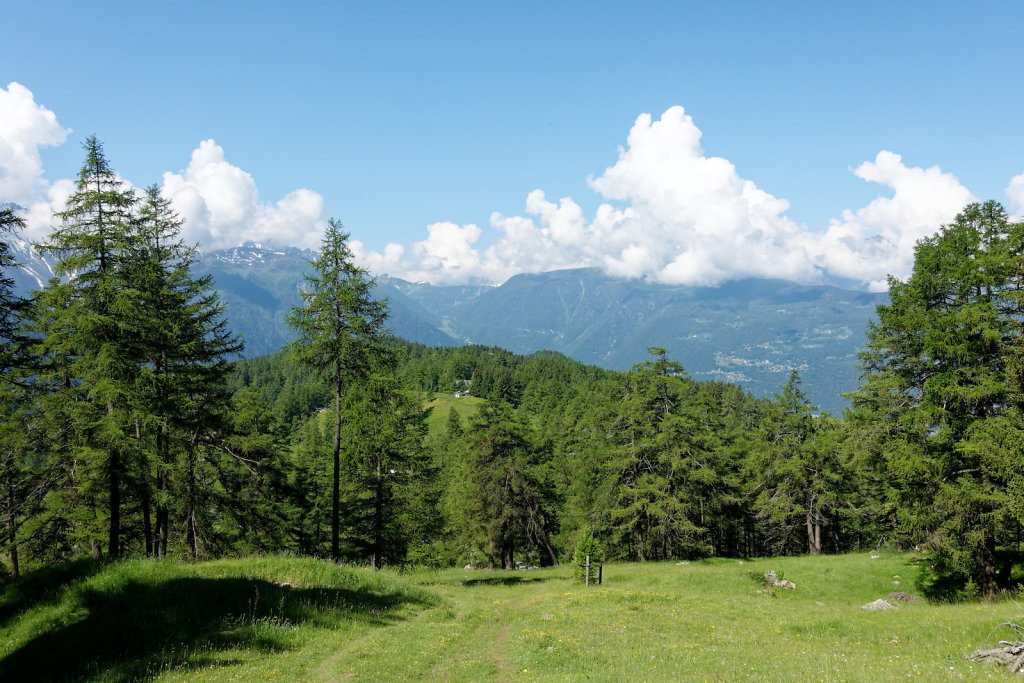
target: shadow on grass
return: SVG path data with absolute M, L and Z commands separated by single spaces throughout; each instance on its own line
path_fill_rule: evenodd
M 58 602 L 62 599 L 64 592 L 70 584 L 89 577 L 105 568 L 108 563 L 89 559 L 81 559 L 55 566 L 38 569 L 19 578 L 10 578 L 0 583 L 0 628 L 28 609 Z
M 285 630 L 261 626 L 288 623 L 335 627 L 344 622 L 356 622 L 370 626 L 387 624 L 399 619 L 395 609 L 408 604 L 427 604 L 426 598 L 397 594 L 381 594 L 336 588 L 295 589 L 258 579 L 184 577 L 151 584 L 131 580 L 108 591 L 73 586 L 77 603 L 87 614 L 83 619 L 42 633 L 0 661 L 0 681 L 79 680 L 102 673 L 104 680 L 127 681 L 153 677 L 169 664 L 188 662 L 189 666 L 234 663 L 226 649 L 250 649 L 270 652 L 287 649 Z
M 476 579 L 463 579 L 460 584 L 466 587 L 483 586 L 510 586 L 549 581 L 556 577 L 546 576 L 534 576 L 530 577 L 512 576 L 507 576 L 503 577 L 492 577 Z
M 967 578 L 960 572 L 950 568 L 948 560 L 938 555 L 933 555 L 927 558 L 913 555 L 906 564 L 917 569 L 919 573 L 916 583 L 924 596 L 928 601 L 936 603 L 952 603 L 976 601 L 981 597 L 977 587 L 966 588 Z M 1024 552 L 1011 549 L 998 549 L 995 558 L 997 590 L 1008 594 L 1019 590 L 1024 583 Z

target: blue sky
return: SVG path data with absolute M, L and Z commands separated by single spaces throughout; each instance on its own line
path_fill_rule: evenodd
M 926 222 L 951 218 L 958 200 L 994 198 L 1015 206 L 1006 189 L 1024 171 L 1023 80 L 1019 47 L 1024 7 L 1020 2 L 783 3 L 371 3 L 74 3 L 37 1 L 6 8 L 0 89 L 17 82 L 70 133 L 60 145 L 38 145 L 43 174 L 34 182 L 38 193 L 76 172 L 81 161 L 80 140 L 94 131 L 120 174 L 139 187 L 176 173 L 194 201 L 182 200 L 183 214 L 213 215 L 216 189 L 198 188 L 204 173 L 184 174 L 199 143 L 212 139 L 201 158 L 249 175 L 261 213 L 239 210 L 262 241 L 315 241 L 316 226 L 331 215 L 345 222 L 368 265 L 402 275 L 445 282 L 471 278 L 499 280 L 514 271 L 597 264 L 613 273 L 688 284 L 712 284 L 738 276 L 763 275 L 809 280 L 832 276 L 879 288 L 877 271 L 858 278 L 858 266 L 878 260 L 878 253 L 842 253 L 851 240 L 882 235 L 886 251 L 904 250 L 885 265 L 899 274 Z M 711 216 L 735 213 L 717 206 L 685 215 L 706 197 L 687 190 L 663 207 L 653 160 L 641 151 L 597 192 L 595 185 L 617 161 L 642 113 L 656 124 L 672 106 L 685 109 L 671 127 L 700 132 L 701 157 L 728 160 L 733 170 L 704 188 L 709 196 L 746 182 L 789 205 L 725 223 L 723 240 L 774 246 L 806 253 L 776 273 L 769 265 L 734 269 L 708 245 Z M 901 170 L 937 167 L 957 182 L 933 173 L 929 189 L 907 190 L 900 206 L 858 214 L 876 199 L 893 197 Z M 235 240 L 248 229 L 222 220 L 196 239 Z M 704 173 L 692 160 L 658 167 L 683 184 Z M 563 217 L 575 226 L 556 239 L 559 217 L 542 217 L 544 205 L 572 197 Z M 648 143 L 653 150 L 680 140 L 665 124 Z M 807 242 L 833 221 L 845 222 L 829 244 Z M 598 225 L 600 205 L 629 213 Z M 526 251 L 564 248 L 563 258 L 535 258 Z M 278 205 L 297 188 L 315 193 Z M 934 196 L 946 203 L 928 210 L 917 205 Z M 876 158 L 884 150 L 901 156 L 900 164 Z M 648 233 L 648 241 L 632 244 L 623 235 Z M 300 203 L 294 221 L 281 217 Z M 897 222 L 916 224 L 904 235 Z

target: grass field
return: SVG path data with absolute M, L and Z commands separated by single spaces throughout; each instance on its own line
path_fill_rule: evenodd
M 714 680 L 885 681 L 908 677 L 932 680 L 1010 678 L 1003 669 L 966 661 L 964 655 L 1010 634 L 990 632 L 1002 621 L 1024 621 L 1024 614 L 1013 600 L 949 605 L 917 601 L 888 612 L 867 612 L 859 606 L 897 590 L 914 593 L 915 561 L 910 555 L 884 553 L 876 560 L 866 554 L 745 561 L 606 565 L 604 585 L 587 588 L 571 582 L 569 568 L 513 572 L 450 570 L 382 573 L 293 558 L 263 558 L 192 564 L 136 560 L 108 566 L 82 563 L 0 584 L 0 680 L 350 680 Z M 761 577 L 771 568 L 797 584 L 795 591 L 763 592 Z
M 468 426 L 470 419 L 477 414 L 480 408 L 486 401 L 477 397 L 467 396 L 456 398 L 451 394 L 439 394 L 424 405 L 424 409 L 429 411 L 426 419 L 428 430 L 431 434 L 441 433 L 447 426 L 450 410 L 454 407 L 462 422 L 463 427 Z

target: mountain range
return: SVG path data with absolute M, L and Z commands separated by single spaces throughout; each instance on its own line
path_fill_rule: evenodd
M 383 276 L 377 279 L 376 295 L 388 298 L 391 330 L 402 339 L 431 346 L 452 346 L 472 343 L 499 346 L 522 355 L 543 349 L 557 351 L 582 362 L 621 371 L 649 358 L 648 347 L 666 347 L 670 358 L 681 362 L 694 379 L 737 383 L 756 396 L 769 396 L 780 390 L 793 368 L 799 371 L 806 394 L 821 409 L 839 413 L 846 404 L 839 394 L 857 388 L 857 353 L 865 341 L 865 331 L 877 305 L 886 301 L 886 295 L 825 286 L 802 285 L 778 280 L 749 279 L 712 287 L 669 286 L 607 276 L 597 269 L 574 269 L 515 276 L 499 286 L 478 285 L 440 286 Z M 297 303 L 313 251 L 294 249 L 271 249 L 249 244 L 201 254 L 196 266 L 197 274 L 210 274 L 226 305 L 230 327 L 246 341 L 246 357 L 276 352 L 293 338 L 284 318 Z M 39 288 L 53 275 L 49 264 L 16 238 L 12 250 L 24 265 L 15 278 L 20 289 Z

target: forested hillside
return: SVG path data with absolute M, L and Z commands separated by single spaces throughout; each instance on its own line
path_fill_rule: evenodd
M 773 398 L 755 398 L 731 383 L 694 380 L 665 348 L 651 346 L 647 359 L 622 372 L 603 370 L 549 351 L 520 356 L 493 346 L 438 348 L 400 342 L 387 333 L 387 306 L 375 297 L 373 279 L 355 264 L 341 223 L 331 220 L 300 297 L 286 317 L 296 337 L 285 353 L 237 361 L 241 343 L 229 330 L 211 278 L 194 275 L 195 252 L 177 238 L 181 222 L 155 187 L 139 194 L 119 181 L 96 138 L 89 138 L 79 182 L 43 250 L 56 260 L 55 277 L 29 299 L 18 296 L 9 277 L 0 280 L 2 407 L 3 569 L 12 574 L 80 557 L 175 556 L 194 558 L 280 551 L 364 564 L 505 567 L 564 563 L 578 546 L 613 559 L 651 560 L 836 552 L 864 548 L 923 545 L 934 554 L 926 590 L 943 595 L 995 591 L 1008 580 L 1024 512 L 1022 303 L 1024 294 L 1024 224 L 1012 224 L 999 204 L 970 205 L 955 221 L 918 245 L 914 274 L 905 282 L 891 281 L 891 303 L 879 306 L 862 355 L 863 381 L 844 420 L 821 412 L 806 398 L 795 370 L 782 380 Z M 19 215 L 9 208 L 0 213 L 6 233 L 20 229 Z M 5 276 L 15 264 L 5 241 L 0 260 Z

